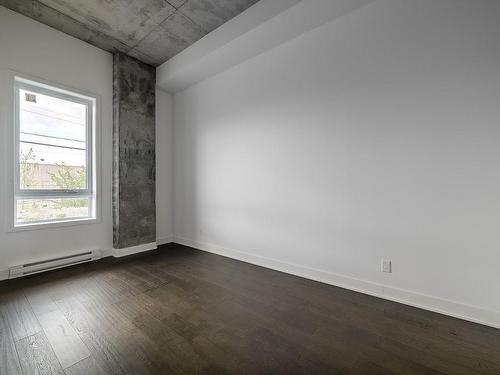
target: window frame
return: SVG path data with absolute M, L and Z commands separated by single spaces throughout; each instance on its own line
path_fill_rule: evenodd
M 50 83 L 46 83 L 41 80 L 28 78 L 15 74 L 13 78 L 13 131 L 14 135 L 13 160 L 13 194 L 12 198 L 13 210 L 11 217 L 12 223 L 11 230 L 37 229 L 58 226 L 72 225 L 82 223 L 97 222 L 99 217 L 97 190 L 97 179 L 98 169 L 96 161 L 97 157 L 97 111 L 98 97 L 85 94 Z M 86 179 L 87 185 L 85 189 L 22 189 L 20 181 L 20 93 L 22 89 L 76 103 L 86 105 Z M 17 210 L 17 201 L 21 199 L 63 199 L 66 198 L 84 198 L 89 200 L 88 216 L 71 218 L 26 222 L 18 223 Z

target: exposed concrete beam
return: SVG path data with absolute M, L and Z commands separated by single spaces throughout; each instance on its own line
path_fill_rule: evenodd
M 328 22 L 344 15 L 376 0 L 261 0 L 261 1 L 189 47 L 168 61 L 157 68 L 157 85 L 170 93 L 175 93 L 203 80 L 284 43 Z
M 85 41 L 110 52 L 123 52 L 151 65 L 156 66 L 166 61 L 211 31 L 257 2 L 258 0 L 128 0 L 0 0 L 0 4 L 6 7 L 70 35 Z
M 63 13 L 37 1 L 15 0 L 0 0 L 0 5 L 24 15 L 65 33 L 69 35 L 77 38 L 104 50 L 111 52 L 127 52 L 131 47 L 101 32 L 90 28 L 86 25 L 70 17 Z

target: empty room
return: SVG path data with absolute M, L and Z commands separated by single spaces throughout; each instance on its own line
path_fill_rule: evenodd
M 403 374 L 500 375 L 500 0 L 0 0 L 0 375 L 284 374 Z

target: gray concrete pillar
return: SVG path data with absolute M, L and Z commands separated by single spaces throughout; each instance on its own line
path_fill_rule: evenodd
M 115 249 L 121 249 L 156 242 L 155 174 L 155 68 L 126 55 L 118 53 L 113 56 L 113 144 L 114 151 L 113 162 L 113 244 Z

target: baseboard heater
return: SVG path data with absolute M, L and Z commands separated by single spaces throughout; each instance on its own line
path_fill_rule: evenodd
M 37 262 L 29 263 L 23 265 L 11 267 L 9 270 L 9 279 L 25 276 L 47 271 L 61 268 L 69 266 L 89 262 L 102 258 L 102 252 L 97 250 L 56 258 L 46 260 Z

